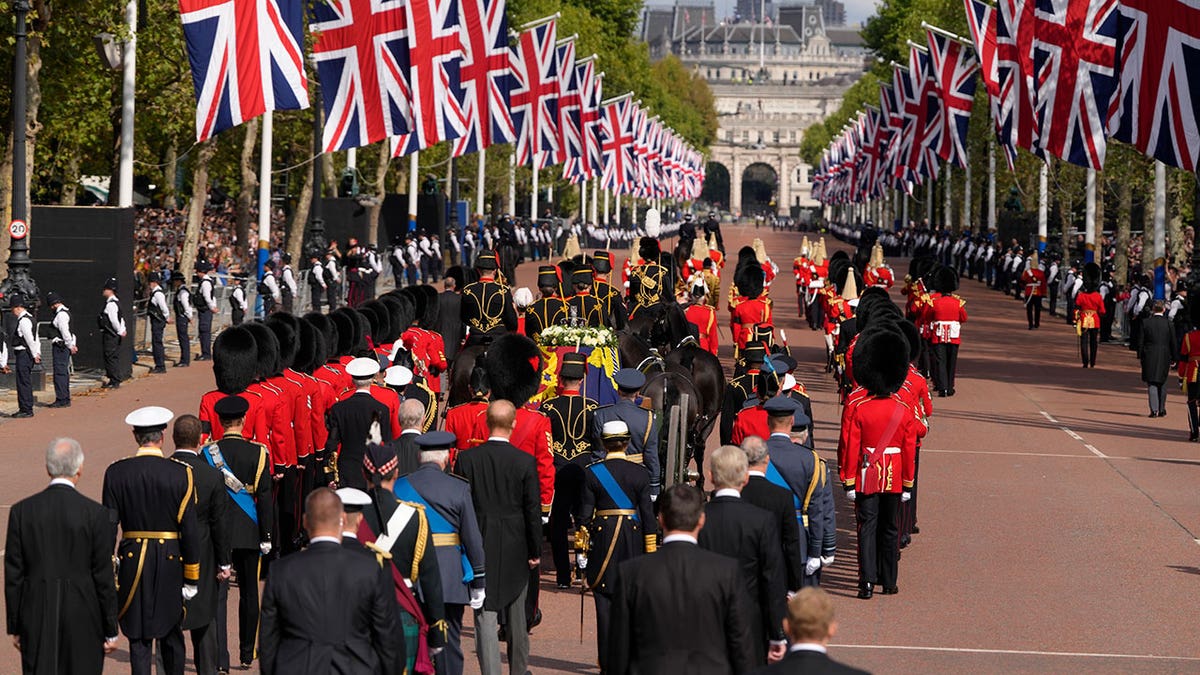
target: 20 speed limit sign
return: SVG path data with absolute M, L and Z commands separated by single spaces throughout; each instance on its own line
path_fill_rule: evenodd
M 9 228 L 11 239 L 22 239 L 28 235 L 28 227 L 27 223 L 21 220 L 13 220 L 10 224 Z

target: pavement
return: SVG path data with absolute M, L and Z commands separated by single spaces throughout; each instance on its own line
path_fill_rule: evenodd
M 835 598 L 839 630 L 829 649 L 834 658 L 878 673 L 1200 673 L 1194 596 L 1200 588 L 1200 445 L 1188 443 L 1185 401 L 1178 388 L 1170 392 L 1167 418 L 1149 419 L 1145 392 L 1133 353 L 1117 345 L 1102 345 L 1095 370 L 1080 368 L 1074 331 L 1062 320 L 1043 315 L 1042 329 L 1028 332 L 1021 304 L 966 280 L 960 293 L 968 302 L 956 397 L 935 399 L 931 429 L 922 450 L 919 523 L 922 530 L 900 560 L 899 595 L 856 600 L 854 522 L 843 497 L 838 495 L 838 558 L 822 579 Z M 131 434 L 121 421 L 129 409 L 152 404 L 194 414 L 201 394 L 213 386 L 209 364 L 202 362 L 77 398 L 72 409 L 38 409 L 34 420 L 0 420 L 0 524 L 6 522 L 9 505 L 46 484 L 41 453 L 55 436 L 79 438 L 87 455 L 80 490 L 98 499 L 105 465 L 134 451 Z M 724 233 L 730 257 L 757 235 L 782 270 L 774 290 L 776 326 L 785 330 L 802 380 L 813 396 L 817 448 L 833 467 L 839 411 L 832 383 L 823 371 L 823 340 L 796 316 L 789 264 L 799 249 L 800 234 L 727 226 Z M 542 593 L 543 623 L 532 632 L 533 673 L 596 673 L 594 613 L 590 597 L 584 598 L 582 629 L 579 589 L 557 591 L 546 551 Z M 0 649 L 0 672 L 17 672 L 20 663 L 15 649 Z M 107 669 L 119 673 L 127 667 L 127 643 L 123 640 Z M 470 626 L 463 631 L 468 673 L 477 673 Z M 528 262 L 518 271 L 518 283 L 533 287 L 537 264 Z M 722 354 L 729 369 L 729 332 L 722 309 Z M 901 279 L 907 263 L 892 261 Z

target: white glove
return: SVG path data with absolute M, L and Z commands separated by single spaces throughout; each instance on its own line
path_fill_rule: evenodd
M 444 647 L 438 647 L 429 649 L 429 655 L 434 658 L 444 651 Z
M 469 604 L 473 610 L 479 610 L 483 608 L 485 597 L 485 588 L 479 588 L 477 589 L 473 588 L 469 590 L 470 599 Z
M 650 496 L 652 503 L 656 503 L 658 496 L 658 494 L 653 494 L 653 492 Z
M 548 526 L 550 518 L 549 515 L 542 515 L 541 517 L 541 521 L 543 526 Z
M 820 556 L 814 556 L 807 561 L 805 570 L 805 574 L 811 576 L 821 567 L 822 562 Z
M 823 556 L 821 558 L 821 563 L 822 567 L 828 567 L 832 566 L 835 560 L 835 555 L 831 555 L 827 557 Z
M 852 502 L 856 501 L 856 491 L 852 489 L 847 491 L 846 492 L 846 496 L 848 500 Z
M 576 563 L 579 569 L 587 569 L 588 560 L 587 556 L 583 554 L 577 554 L 576 559 Z
M 901 498 L 901 502 L 909 502 L 912 497 L 912 492 L 907 490 L 902 492 Z
M 263 555 L 266 555 L 270 553 L 272 549 L 272 543 L 268 541 L 269 542 L 261 542 L 259 546 L 260 550 Z
M 190 600 L 196 596 L 198 592 L 197 586 L 193 584 L 186 584 L 182 586 L 182 598 L 186 601 Z

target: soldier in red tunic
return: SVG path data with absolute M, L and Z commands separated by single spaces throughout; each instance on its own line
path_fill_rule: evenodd
M 967 319 L 964 299 L 954 293 L 958 286 L 958 276 L 954 269 L 947 267 L 940 267 L 934 273 L 934 293 L 930 294 L 929 303 L 925 308 L 922 315 L 931 333 L 931 340 L 934 350 L 934 382 L 940 396 L 954 396 L 954 389 L 958 350 L 961 343 L 961 326 Z
M 199 417 L 202 428 L 202 443 L 224 437 L 224 430 L 214 410 L 216 402 L 228 395 L 238 395 L 247 400 L 249 408 L 245 416 L 244 433 L 248 439 L 265 444 L 268 434 L 265 415 L 262 411 L 261 397 L 246 389 L 254 382 L 257 372 L 257 348 L 252 334 L 243 327 L 229 327 L 217 336 L 213 346 L 213 370 L 217 388 L 202 395 L 199 407 Z
M 1029 331 L 1039 327 L 1043 300 L 1047 292 L 1047 286 L 1045 272 L 1039 267 L 1038 252 L 1034 251 L 1027 260 L 1027 266 L 1021 277 L 1021 284 L 1024 290 L 1024 297 Z
M 718 355 L 718 332 L 716 324 L 716 309 L 704 303 L 709 287 L 701 280 L 697 279 L 693 284 L 688 295 L 688 302 L 685 312 L 686 319 L 697 328 L 700 346 L 714 355 Z
M 731 330 L 738 355 L 745 346 L 747 340 L 753 333 L 755 327 L 762 326 L 773 327 L 771 299 L 764 297 L 764 278 L 761 266 L 757 264 L 741 265 L 735 273 L 734 281 L 739 295 L 735 302 L 731 302 Z
M 1188 309 L 1193 329 L 1184 335 L 1181 344 L 1178 371 L 1186 390 L 1190 432 L 1189 441 L 1194 442 L 1200 441 L 1200 298 L 1193 299 L 1189 296 Z
M 1076 294 L 1074 302 L 1076 331 L 1080 339 L 1080 351 L 1083 368 L 1095 367 L 1101 321 L 1106 312 L 1102 296 L 1098 291 L 1101 278 L 1100 267 L 1094 263 L 1088 263 L 1084 268 L 1082 274 L 1083 283 L 1080 292 Z

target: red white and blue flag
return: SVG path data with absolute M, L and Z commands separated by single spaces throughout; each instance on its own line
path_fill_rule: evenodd
M 510 100 L 512 116 L 517 135 L 517 164 L 531 165 L 536 155 L 538 168 L 546 168 L 558 154 L 557 105 L 559 84 L 557 68 L 556 39 L 556 21 L 551 19 L 520 32 L 518 43 L 511 52 L 512 71 L 515 81 Z
M 269 111 L 307 108 L 309 103 L 303 57 L 303 4 L 298 0 L 180 0 L 180 11 L 197 102 L 196 137 L 199 142 Z
M 461 97 L 460 71 L 463 53 L 459 20 L 459 0 L 408 0 L 405 5 L 408 29 L 409 57 L 409 88 L 412 95 L 412 125 L 409 133 L 393 141 L 393 156 L 402 156 L 425 149 L 444 141 L 453 141 L 467 132 L 468 124 Z
M 574 183 L 584 180 L 589 180 L 599 175 L 602 165 L 600 147 L 600 116 L 601 86 L 602 78 L 595 72 L 596 58 L 592 56 L 575 64 L 575 78 L 579 93 L 578 126 L 580 142 L 580 155 L 576 158 L 569 158 L 564 165 L 563 177 Z
M 961 168 L 967 166 L 966 139 L 976 88 L 975 75 L 979 68 L 979 63 L 973 53 L 960 42 L 937 31 L 926 29 L 933 76 L 932 84 L 940 96 L 942 108 L 942 141 L 938 154 L 941 159 L 948 161 Z
M 558 152 L 554 163 L 563 164 L 572 160 L 576 160 L 582 156 L 582 144 L 579 115 L 581 104 L 581 94 L 575 74 L 575 37 L 559 41 L 556 47 L 558 63 Z
M 601 187 L 623 193 L 627 191 L 636 178 L 633 151 L 633 121 L 634 103 L 631 99 L 631 93 L 619 98 L 604 102 L 601 111 L 603 169 Z
M 496 144 L 511 143 L 516 139 L 510 108 L 510 95 L 513 84 L 511 73 L 506 12 L 506 0 L 460 0 L 460 37 L 463 49 L 463 57 L 460 73 L 464 113 L 468 124 L 467 131 L 454 142 L 454 155 L 459 156 L 476 152 Z
M 996 22 L 997 68 L 999 91 L 999 144 L 1003 147 L 1011 170 L 1015 165 L 1015 148 L 1022 148 L 1040 154 L 1036 141 L 1038 135 L 1037 122 L 1034 113 L 1035 85 L 1032 49 L 1034 23 L 1033 8 L 1034 0 L 999 0 Z

